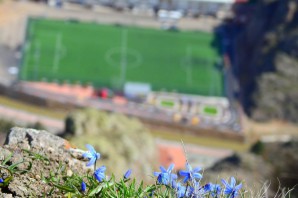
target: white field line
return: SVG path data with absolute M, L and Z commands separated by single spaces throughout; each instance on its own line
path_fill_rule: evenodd
M 55 52 L 53 62 L 53 67 L 52 69 L 53 73 L 56 73 L 59 68 L 60 57 L 61 49 L 62 34 L 60 33 L 58 33 L 56 37 L 55 50 Z
M 34 63 L 35 61 L 34 68 L 34 80 L 37 80 L 39 71 L 40 57 L 41 52 L 40 51 L 41 47 L 40 47 L 41 45 L 39 41 L 36 41 L 35 45 L 34 58 Z
M 127 61 L 127 42 L 128 38 L 127 34 L 127 30 L 123 30 L 121 36 L 121 55 L 120 64 L 121 68 L 120 75 L 121 83 L 124 83 L 126 78 Z
M 192 85 L 192 47 L 190 46 L 188 46 L 186 50 L 187 63 L 186 68 L 187 66 L 186 70 L 187 68 L 186 73 L 187 83 L 188 85 Z
M 211 79 L 211 83 L 209 89 L 209 93 L 210 97 L 212 95 L 214 95 L 216 87 L 215 86 L 215 79 L 216 81 L 215 77 L 216 79 L 214 72 L 213 74 L 213 70 L 210 69 L 208 69 L 209 76 L 209 79 Z M 210 62 L 210 60 L 206 61 L 208 62 L 208 68 L 209 68 Z
M 28 54 L 30 50 L 31 46 L 31 43 L 28 41 L 26 41 L 24 50 L 24 54 L 26 54 L 25 58 L 24 62 L 25 61 L 23 66 L 21 66 L 25 68 L 23 68 L 24 70 L 24 75 L 23 73 L 24 77 L 24 80 L 28 79 L 27 78 L 28 67 L 29 59 L 30 57 L 27 56 L 31 54 Z
M 27 57 L 26 59 L 25 66 L 24 64 L 25 69 L 24 76 L 24 80 L 28 79 L 27 78 L 28 66 L 29 58 L 31 57 Z M 31 43 L 28 39 L 25 46 L 25 52 L 26 56 L 28 56 L 28 51 L 30 51 L 31 45 Z M 29 33 L 28 33 L 30 37 L 34 32 L 34 26 L 32 23 L 29 28 Z M 34 53 L 33 56 L 35 55 Z

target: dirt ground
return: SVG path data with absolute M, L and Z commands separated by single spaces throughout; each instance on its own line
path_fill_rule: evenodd
M 117 23 L 129 25 L 156 28 L 160 28 L 161 24 L 152 14 L 143 11 L 135 12 L 128 11 L 118 12 L 106 7 L 97 6 L 91 10 L 75 4 L 64 4 L 62 8 L 54 8 L 42 3 L 35 3 L 24 1 L 20 1 L 2 0 L 2 3 L 0 0 L 0 42 L 11 47 L 15 47 L 22 42 L 24 38 L 26 19 L 30 16 L 35 16 L 62 19 L 75 19 L 85 21 L 89 21 L 101 23 Z M 197 19 L 191 18 L 183 18 L 178 21 L 178 28 L 185 30 L 197 30 L 211 32 L 221 21 L 208 17 L 202 17 Z
M 277 120 L 273 120 L 266 122 L 257 122 L 252 120 L 244 115 L 243 114 L 242 124 L 244 133 L 247 138 L 248 142 L 254 142 L 257 140 L 261 139 L 262 141 L 269 142 L 280 142 L 287 141 L 291 140 L 292 137 L 298 137 L 298 125 L 293 123 L 290 123 L 285 121 Z

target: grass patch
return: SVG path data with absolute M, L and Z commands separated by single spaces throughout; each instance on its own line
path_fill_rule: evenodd
M 230 149 L 236 151 L 246 151 L 250 148 L 249 144 L 242 143 L 235 141 L 211 137 L 202 137 L 186 134 L 181 134 L 174 131 L 152 129 L 151 131 L 154 137 L 169 140 L 176 141 L 180 142 L 182 139 L 184 143 L 197 144 L 197 145 L 210 147 L 219 148 Z
M 165 100 L 161 101 L 161 106 L 167 108 L 173 108 L 175 104 L 175 102 L 173 101 L 172 101 Z
M 36 114 L 62 120 L 67 116 L 67 112 L 51 110 L 44 107 L 40 107 L 22 102 L 9 98 L 4 96 L 0 96 L 0 104 L 5 106 L 20 110 Z
M 218 111 L 216 107 L 210 106 L 205 106 L 203 110 L 204 113 L 208 115 L 214 115 L 212 116 L 217 115 Z

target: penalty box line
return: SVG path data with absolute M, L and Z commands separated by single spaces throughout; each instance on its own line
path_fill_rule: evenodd
M 62 52 L 62 42 L 63 36 L 61 32 L 60 32 L 56 34 L 55 51 L 53 61 L 53 67 L 52 69 L 53 73 L 56 73 L 59 68 L 61 55 L 60 53 Z

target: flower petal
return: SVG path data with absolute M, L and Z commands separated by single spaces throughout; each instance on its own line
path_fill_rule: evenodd
M 223 179 L 221 179 L 221 180 L 225 187 L 230 185 Z
M 189 171 L 186 171 L 183 170 L 179 171 L 179 174 L 182 176 L 188 176 L 189 175 Z
M 183 183 L 186 183 L 189 179 L 189 177 L 187 176 L 183 179 Z
M 234 177 L 231 177 L 231 184 L 230 182 L 232 188 L 233 187 L 236 185 L 236 181 Z
M 106 170 L 106 166 L 102 165 L 104 166 L 101 166 L 101 167 L 96 170 L 99 170 L 100 172 L 104 172 Z
M 202 169 L 199 167 L 195 167 L 197 168 L 193 169 L 193 172 L 198 172 Z
M 93 146 L 89 144 L 87 144 L 85 145 L 88 150 L 93 154 L 96 154 L 96 152 Z
M 186 166 L 188 171 L 192 171 L 192 168 L 190 164 L 188 163 L 186 163 Z
M 235 187 L 235 190 L 238 191 L 242 188 L 242 183 L 241 183 Z
M 87 158 L 89 159 L 93 157 L 93 156 L 90 152 L 86 152 L 82 154 L 82 157 Z
M 90 166 L 94 164 L 96 160 L 95 158 L 90 158 L 90 160 L 87 164 L 87 166 Z
M 178 178 L 176 174 L 171 174 L 171 178 L 175 180 Z
M 129 168 L 124 175 L 124 178 L 127 179 L 129 178 L 132 172 L 131 168 L 130 170 Z
M 202 177 L 203 176 L 199 173 L 195 173 L 194 172 L 193 177 L 197 179 L 201 179 Z
M 168 172 L 167 171 L 163 166 L 160 166 L 160 170 L 164 173 Z
M 84 192 L 86 191 L 86 184 L 83 180 L 81 183 L 81 191 Z
M 167 170 L 168 174 L 169 173 L 174 169 L 174 164 L 172 163 L 171 163 Z
M 231 188 L 228 186 L 226 186 L 226 188 L 224 192 L 227 196 L 228 195 L 232 193 L 233 192 L 233 188 Z

